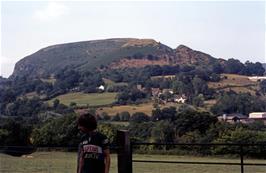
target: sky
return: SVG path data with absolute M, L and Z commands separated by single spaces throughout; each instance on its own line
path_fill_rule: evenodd
M 255 2 L 239 1 L 232 2 L 230 1 L 217 2 L 213 1 L 143 1 L 133 2 L 109 1 L 105 2 L 101 1 L 80 1 L 76 2 L 72 1 L 1 1 L 1 41 L 0 76 L 7 77 L 12 74 L 15 63 L 26 56 L 32 54 L 40 49 L 51 45 L 72 42 L 112 38 L 150 38 L 174 48 L 181 44 L 185 45 L 193 49 L 207 53 L 215 57 L 224 59 L 235 58 L 243 62 L 248 61 L 265 63 L 265 13 L 265 1 L 259 1 Z

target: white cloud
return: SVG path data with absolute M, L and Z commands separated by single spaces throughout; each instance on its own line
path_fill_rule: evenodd
M 34 14 L 34 17 L 38 19 L 43 21 L 47 21 L 51 20 L 56 19 L 64 15 L 68 12 L 68 7 L 61 3 L 55 2 L 49 2 L 47 6 L 42 9 L 36 10 Z

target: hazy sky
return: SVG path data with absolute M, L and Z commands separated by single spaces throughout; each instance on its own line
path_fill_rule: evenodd
M 254 2 L 210 2 L 134 2 L 69 2 L 49 1 L 37 2 L 31 1 L 19 2 L 1 1 L 1 44 L 0 75 L 7 77 L 12 73 L 15 63 L 24 57 L 50 45 L 71 42 L 100 39 L 124 37 L 143 38 L 152 38 L 174 48 L 181 44 L 186 45 L 194 49 L 202 51 L 218 58 L 235 58 L 239 59 L 243 62 L 249 60 L 253 62 L 258 61 L 265 62 L 265 5 L 264 1 Z

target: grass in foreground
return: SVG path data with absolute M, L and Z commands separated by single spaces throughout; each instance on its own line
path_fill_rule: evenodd
M 76 160 L 77 154 L 73 152 L 37 152 L 32 154 L 33 158 L 17 157 L 9 156 L 4 154 L 0 154 L 0 172 L 3 173 L 76 173 Z M 177 164 L 145 163 L 133 163 L 133 172 L 136 173 L 240 173 L 240 166 L 216 165 L 193 165 Z M 132 159 L 145 160 L 154 160 L 195 161 L 225 162 L 239 162 L 239 159 L 231 159 L 211 157 L 203 157 L 185 156 L 163 155 L 149 155 L 135 154 Z M 265 173 L 266 168 L 261 166 L 260 167 L 254 166 L 245 166 L 245 173 Z M 117 158 L 115 154 L 111 154 L 111 166 L 110 173 L 117 173 Z M 266 160 L 244 160 L 244 162 L 255 163 L 266 163 Z
M 61 100 L 60 101 L 60 103 L 67 105 L 68 105 L 72 102 L 74 102 L 79 106 L 87 106 L 85 105 L 94 106 L 105 105 L 113 103 L 116 99 L 117 93 L 107 93 L 109 92 L 103 93 L 91 93 L 89 94 L 78 92 L 74 93 L 70 93 L 62 95 L 59 96 L 49 101 L 50 104 L 52 104 L 55 99 Z

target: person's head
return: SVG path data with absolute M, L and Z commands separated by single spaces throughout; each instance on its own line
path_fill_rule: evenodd
M 86 114 L 81 114 L 78 119 L 78 126 L 79 130 L 80 130 L 86 133 L 86 132 L 90 132 L 95 130 L 97 127 L 97 122 L 95 116 L 93 116 L 93 115 L 89 113 L 84 113 Z

